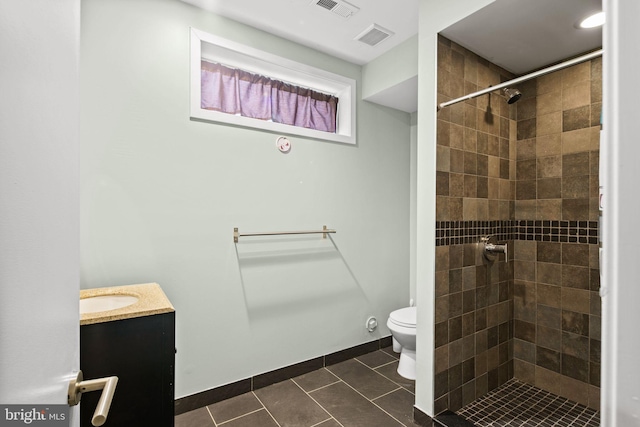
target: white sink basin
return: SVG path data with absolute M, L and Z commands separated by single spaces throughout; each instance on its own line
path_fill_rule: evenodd
M 132 295 L 118 294 L 114 294 L 110 295 L 103 295 L 80 299 L 80 314 L 92 313 L 113 310 L 126 307 L 135 303 L 138 301 L 138 297 Z

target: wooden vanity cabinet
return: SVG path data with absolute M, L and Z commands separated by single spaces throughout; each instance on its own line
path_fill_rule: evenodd
M 104 377 L 115 376 L 119 378 L 105 427 L 167 427 L 174 425 L 175 312 L 166 313 L 86 325 L 81 325 L 80 338 L 80 366 L 85 379 L 96 379 Z M 90 392 L 82 395 L 80 415 L 82 427 L 92 427 L 91 420 L 101 392 Z

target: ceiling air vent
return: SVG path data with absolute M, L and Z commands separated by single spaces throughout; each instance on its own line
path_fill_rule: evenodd
M 356 35 L 355 40 L 360 41 L 371 46 L 375 46 L 394 34 L 394 33 L 376 24 L 373 24 L 370 26 L 357 36 Z
M 341 0 L 312 0 L 311 3 L 321 7 L 334 13 L 346 19 L 350 17 L 359 11 L 359 8 L 351 4 Z

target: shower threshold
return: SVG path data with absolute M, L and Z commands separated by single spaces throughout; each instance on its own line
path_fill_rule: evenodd
M 449 411 L 445 411 L 434 418 L 433 427 L 474 427 L 474 424 L 467 421 L 454 412 Z
M 464 407 L 456 411 L 459 416 L 478 427 L 504 427 L 508 426 L 539 427 L 561 426 L 566 427 L 598 427 L 600 423 L 600 413 L 596 410 L 515 379 L 513 379 L 498 388 L 490 392 Z M 455 426 L 458 424 L 443 424 L 447 426 Z

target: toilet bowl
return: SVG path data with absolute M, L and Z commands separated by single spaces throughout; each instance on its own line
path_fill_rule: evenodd
M 400 359 L 397 371 L 401 376 L 408 379 L 415 380 L 416 376 L 416 358 L 415 354 L 416 346 L 416 307 L 407 307 L 391 312 L 387 322 L 387 326 L 391 332 L 394 352 L 400 353 Z

